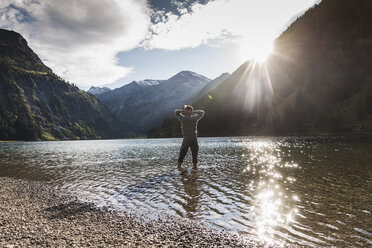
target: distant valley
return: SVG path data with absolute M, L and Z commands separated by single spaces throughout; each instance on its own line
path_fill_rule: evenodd
M 58 77 L 51 69 L 44 65 L 35 53 L 28 47 L 27 42 L 21 35 L 15 32 L 6 30 L 0 30 L 0 52 L 2 56 L 0 62 L 0 108 L 0 140 L 54 140 L 77 139 L 122 138 L 145 136 L 149 130 L 161 124 L 165 117 L 172 113 L 175 108 L 182 108 L 184 104 L 189 104 L 220 84 L 229 74 L 225 73 L 214 80 L 190 71 L 183 71 L 166 80 L 150 80 L 136 81 L 113 90 L 106 87 L 92 87 L 86 92 Z
M 65 81 L 48 68 L 31 49 L 24 38 L 17 32 L 0 29 L 0 140 L 51 140 L 149 137 L 178 137 L 182 136 L 179 121 L 174 117 L 173 110 L 187 104 L 191 104 L 197 109 L 205 110 L 205 115 L 199 124 L 199 136 L 279 135 L 355 134 L 372 133 L 372 39 L 371 18 L 372 0 L 324 0 L 307 11 L 287 28 L 274 42 L 274 51 L 265 64 L 248 60 L 231 74 L 225 72 L 213 80 L 191 71 L 182 71 L 168 79 L 135 81 L 116 89 L 92 87 L 86 92 Z

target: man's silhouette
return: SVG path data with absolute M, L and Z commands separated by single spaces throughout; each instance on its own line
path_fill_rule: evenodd
M 182 163 L 187 152 L 189 147 L 191 148 L 192 156 L 193 166 L 196 170 L 198 161 L 197 159 L 199 147 L 197 137 L 197 126 L 198 122 L 204 115 L 204 110 L 199 110 L 193 111 L 193 107 L 189 105 L 185 105 L 184 110 L 178 109 L 174 111 L 176 116 L 180 121 L 182 125 L 183 140 L 178 160 L 178 168 L 181 168 Z

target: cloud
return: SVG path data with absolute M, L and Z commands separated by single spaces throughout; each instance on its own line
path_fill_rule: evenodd
M 298 13 L 302 12 L 320 0 L 214 0 L 182 1 L 172 0 L 171 5 L 176 7 L 177 11 L 169 12 L 163 9 L 158 11 L 151 10 L 146 0 L 5 0 L 0 0 L 0 27 L 14 30 L 22 34 L 28 41 L 32 49 L 39 55 L 46 65 L 50 67 L 59 75 L 69 81 L 83 88 L 93 85 L 97 86 L 111 83 L 129 74 L 132 69 L 118 65 L 117 56 L 119 52 L 128 51 L 137 47 L 152 49 L 177 50 L 185 48 L 194 48 L 204 44 L 212 46 L 218 46 L 226 42 L 234 42 L 245 45 L 242 54 L 251 53 L 264 43 L 270 43 Z
M 262 46 L 263 42 L 272 42 L 283 30 L 295 16 L 304 11 L 320 0 L 259 0 L 255 1 L 251 0 L 217 0 L 210 1 L 203 5 L 197 2 L 192 5 L 188 8 L 181 8 L 184 6 L 179 4 L 179 15 L 171 13 L 160 13 L 156 23 L 152 25 L 146 39 L 142 42 L 142 46 L 149 49 L 157 48 L 161 49 L 174 50 L 197 47 L 202 44 L 212 44 L 218 41 L 235 41 L 244 42 L 246 47 L 250 47 L 252 51 L 258 46 Z
M 22 34 L 28 41 L 32 49 L 41 57 L 43 61 L 59 75 L 66 79 L 83 87 L 87 87 L 93 84 L 100 85 L 110 83 L 128 74 L 131 69 L 117 65 L 117 53 L 135 48 L 144 38 L 148 31 L 150 23 L 150 11 L 145 0 L 62 0 L 50 0 L 46 1 L 40 0 L 1 0 L 0 7 L 0 27 L 14 30 Z

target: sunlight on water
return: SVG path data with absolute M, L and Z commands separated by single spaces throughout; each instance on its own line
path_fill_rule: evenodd
M 283 177 L 277 169 L 284 166 L 296 168 L 298 166 L 296 165 L 283 164 L 280 157 L 280 151 L 272 141 L 259 142 L 251 142 L 246 144 L 246 148 L 250 151 L 249 165 L 245 168 L 244 172 L 247 173 L 257 174 L 259 180 L 252 180 L 248 186 L 250 191 L 254 192 L 255 199 L 250 209 L 250 214 L 255 225 L 255 233 L 262 239 L 270 243 L 276 241 L 274 236 L 276 228 L 289 226 L 293 221 L 298 210 L 291 204 L 291 200 L 299 200 L 296 195 L 291 195 L 283 189 Z
M 174 215 L 200 221 L 213 228 L 225 230 L 255 237 L 279 245 L 294 244 L 302 246 L 334 246 L 338 247 L 353 246 L 372 246 L 372 218 L 371 214 L 372 190 L 372 144 L 368 142 L 349 142 L 342 139 L 302 138 L 279 138 L 228 137 L 224 138 L 199 138 L 200 162 L 198 170 L 191 170 L 191 154 L 186 155 L 183 171 L 178 171 L 176 163 L 182 139 L 152 139 L 81 141 L 0 143 L 0 176 L 4 176 L 44 181 L 58 189 L 67 190 L 81 199 L 93 201 L 100 206 L 110 206 L 118 210 L 135 211 L 149 216 Z

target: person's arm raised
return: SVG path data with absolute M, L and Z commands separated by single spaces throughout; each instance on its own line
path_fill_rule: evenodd
M 179 120 L 180 117 L 181 119 L 182 117 L 181 113 L 184 113 L 184 110 L 180 109 L 175 109 L 174 112 L 176 116 Z
M 203 117 L 205 112 L 203 111 L 205 110 L 196 110 L 192 112 L 197 115 L 194 117 L 194 118 L 198 120 L 202 118 Z

